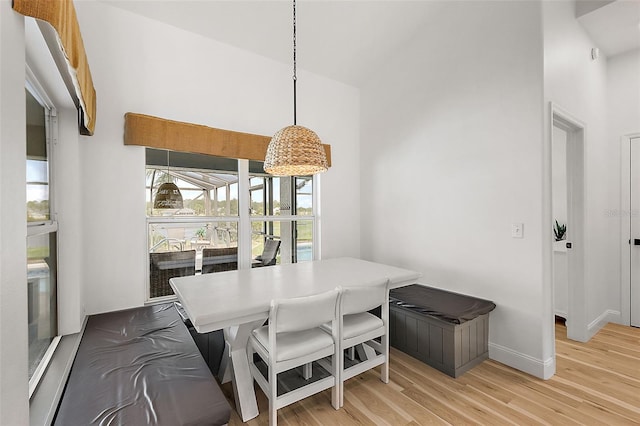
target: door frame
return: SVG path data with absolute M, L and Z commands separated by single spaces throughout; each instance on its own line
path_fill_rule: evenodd
M 631 237 L 631 217 L 634 213 L 631 208 L 631 139 L 640 138 L 640 133 L 632 133 L 621 137 L 621 159 L 620 168 L 621 172 L 620 179 L 620 240 L 621 257 L 620 304 L 620 319 L 622 324 L 629 326 L 631 323 L 631 255 L 629 240 Z
M 552 102 L 550 106 L 550 143 L 553 144 L 553 127 L 557 127 L 565 131 L 567 135 L 567 223 L 567 240 L 571 242 L 573 246 L 567 253 L 568 276 L 567 333 L 569 339 L 584 342 L 589 340 L 586 308 L 585 267 L 586 240 L 585 235 L 585 216 L 587 200 L 587 193 L 585 189 L 585 154 L 586 124 Z M 552 223 L 552 209 L 547 211 L 548 219 L 547 223 Z M 548 237 L 548 245 L 552 244 L 551 237 Z

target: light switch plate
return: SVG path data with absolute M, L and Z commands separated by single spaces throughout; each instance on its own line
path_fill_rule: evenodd
M 512 229 L 511 234 L 512 238 L 523 238 L 524 229 L 524 224 L 522 223 L 513 223 L 512 225 Z

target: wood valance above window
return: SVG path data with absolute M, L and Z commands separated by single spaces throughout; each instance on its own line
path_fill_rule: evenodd
M 13 0 L 13 9 L 23 15 L 36 18 L 41 31 L 64 81 L 78 109 L 80 133 L 84 135 L 93 135 L 95 127 L 96 109 L 96 94 L 74 6 L 72 0 Z
M 264 161 L 268 144 L 272 137 L 226 130 L 188 123 L 169 120 L 141 114 L 131 113 L 125 113 L 125 120 L 124 145 L 136 145 L 176 151 L 197 153 L 221 157 Z M 328 164 L 331 165 L 331 146 L 324 144 Z

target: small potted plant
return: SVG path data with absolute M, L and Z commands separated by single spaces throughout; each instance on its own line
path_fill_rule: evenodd
M 564 224 L 560 225 L 557 220 L 555 220 L 554 233 L 555 237 L 555 241 L 560 241 L 564 239 L 565 238 L 566 230 L 566 225 Z
M 206 231 L 205 228 L 200 228 L 195 232 L 195 236 L 199 239 L 197 240 L 204 240 L 206 235 Z

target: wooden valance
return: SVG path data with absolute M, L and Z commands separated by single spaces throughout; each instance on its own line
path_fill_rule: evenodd
M 213 128 L 201 125 L 169 120 L 136 113 L 125 113 L 125 120 L 124 145 L 136 145 L 176 151 L 197 153 L 221 157 L 264 161 L 268 144 L 272 137 Z M 323 144 L 326 153 L 328 164 L 331 165 L 331 145 Z
M 55 62 L 68 89 L 78 109 L 80 133 L 84 135 L 92 135 L 95 128 L 96 106 L 96 94 L 91 75 L 74 5 L 72 0 L 13 0 L 13 9 L 23 15 L 39 19 L 38 24 Z

